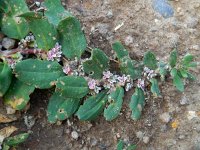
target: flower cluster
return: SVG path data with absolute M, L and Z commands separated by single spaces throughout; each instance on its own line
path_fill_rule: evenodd
M 137 87 L 142 89 L 144 92 L 145 88 L 145 84 L 143 79 L 138 79 L 137 83 Z
M 55 60 L 60 61 L 62 53 L 61 49 L 61 45 L 60 45 L 57 43 L 56 43 L 54 48 L 52 48 L 49 52 L 48 50 L 47 56 L 47 60 L 50 61 L 54 61 Z
M 152 70 L 146 67 L 144 67 L 144 74 L 143 72 L 144 77 L 145 77 L 149 80 L 154 77 L 157 76 L 157 75 L 154 70 Z
M 110 71 L 107 71 L 103 72 L 103 78 L 100 80 L 88 79 L 88 83 L 89 89 L 94 90 L 95 93 L 99 93 L 100 90 L 104 88 L 105 89 L 109 89 L 110 92 L 115 90 L 117 86 L 125 87 L 125 90 L 128 91 L 133 87 L 133 81 L 130 77 L 129 75 L 125 75 L 119 76 L 121 75 L 115 75 L 110 72 Z
M 29 45 L 28 44 L 35 41 L 35 37 L 34 36 L 32 33 L 28 33 L 30 34 L 28 35 L 23 39 L 22 38 L 18 44 L 20 48 L 25 48 Z
M 68 75 L 82 76 L 86 75 L 85 74 L 83 70 L 82 60 L 78 60 L 76 57 L 73 61 L 67 61 L 64 63 L 63 72 Z

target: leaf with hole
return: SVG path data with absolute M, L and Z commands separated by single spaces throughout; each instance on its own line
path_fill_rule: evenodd
M 85 101 L 79 108 L 76 114 L 80 120 L 86 120 L 90 121 L 95 119 L 102 113 L 107 101 L 107 91 L 103 91 L 98 94 L 93 96 L 91 96 L 85 100 Z
M 50 61 L 35 59 L 27 59 L 20 62 L 15 66 L 15 70 L 16 76 L 19 80 L 25 83 L 36 87 L 37 88 L 42 89 L 46 89 L 51 87 L 54 86 L 58 78 L 59 78 L 65 75 L 64 74 L 62 68 L 62 67 L 58 62 L 54 61 Z
M 22 17 L 26 19 L 29 25 L 30 30 L 33 34 L 35 37 L 38 48 L 42 49 L 43 50 L 48 50 L 54 47 L 56 43 L 58 40 L 58 36 L 57 31 L 54 25 L 50 23 L 48 19 L 42 16 L 41 13 L 33 12 L 30 12 L 22 14 L 19 16 Z
M 109 104 L 107 108 L 104 109 L 104 116 L 106 119 L 106 120 L 110 121 L 116 118 L 119 114 L 121 110 L 123 101 L 124 93 L 124 89 L 121 87 L 117 87 L 115 91 L 111 92 L 108 96 L 108 100 Z
M 61 46 L 62 44 L 62 49 L 63 53 L 67 58 L 71 59 L 76 58 L 74 57 L 80 58 L 84 51 L 85 51 L 86 47 L 86 40 L 84 35 L 81 29 L 81 25 L 79 21 L 74 17 L 70 16 L 71 17 L 68 17 L 59 22 L 57 29 L 58 29 L 59 33 L 59 39 Z
M 149 51 L 145 53 L 144 56 L 144 57 L 143 61 L 144 65 L 150 69 L 155 70 L 157 67 L 157 61 L 155 56 L 153 52 Z
M 6 0 L 6 9 L 4 6 L 4 11 L 6 11 L 7 12 L 3 15 L 2 22 L 2 29 L 1 27 L 2 32 L 8 36 L 8 37 L 16 39 L 21 39 L 25 37 L 28 33 L 29 32 L 29 28 L 28 24 L 25 19 L 18 17 L 21 14 L 29 11 L 29 10 L 24 0 Z
M 71 13 L 70 13 L 66 10 L 65 9 L 62 5 L 60 0 L 45 0 L 43 4 L 47 10 L 44 13 L 47 18 L 48 18 L 49 22 L 56 26 L 58 26 L 59 22 L 64 19 L 70 16 L 72 16 Z
M 0 63 L 0 97 L 1 97 L 5 94 L 9 87 L 12 79 L 12 71 L 10 67 L 8 66 L 9 65 L 1 62 Z
M 56 91 L 58 91 L 63 94 L 61 95 L 66 98 L 82 98 L 87 95 L 87 94 L 89 91 L 88 84 L 86 80 L 82 77 L 74 76 L 67 76 L 59 78 L 57 83 L 56 84 Z
M 103 71 L 107 70 L 109 67 L 109 60 L 105 53 L 99 49 L 94 49 L 93 51 L 92 49 L 92 54 L 91 58 L 83 63 L 83 68 L 85 73 L 90 74 L 92 78 L 99 79 L 102 77 L 103 73 Z
M 145 103 L 145 99 L 143 90 L 139 88 L 136 88 L 134 93 L 131 98 L 131 100 L 129 106 L 132 111 L 131 119 L 132 118 L 134 120 L 138 120 L 140 118 L 142 111 L 142 110 L 144 107 Z
M 29 97 L 32 92 L 33 94 L 33 92 L 35 88 L 32 86 L 26 84 L 14 78 L 9 89 L 5 95 L 4 94 L 3 100 L 4 98 L 4 103 L 11 106 L 12 108 L 17 110 L 21 110 L 25 108 L 30 99 L 30 97 Z
M 54 123 L 59 120 L 64 120 L 72 116 L 77 110 L 80 104 L 81 99 L 77 99 L 67 98 L 63 97 L 61 93 L 57 92 L 55 92 L 51 97 L 48 104 L 47 112 L 48 120 L 50 123 Z

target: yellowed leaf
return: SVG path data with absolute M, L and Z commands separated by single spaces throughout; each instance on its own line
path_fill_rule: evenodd
M 0 113 L 0 123 L 8 123 L 16 120 L 16 118 L 10 116 L 4 115 Z

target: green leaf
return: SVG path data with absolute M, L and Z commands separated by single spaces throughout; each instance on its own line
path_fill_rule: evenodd
M 10 146 L 9 146 L 4 143 L 3 144 L 3 149 L 1 150 L 9 150 L 10 148 Z
M 47 18 L 48 18 L 49 22 L 56 26 L 58 26 L 59 22 L 65 18 L 70 17 L 68 16 L 72 16 L 71 13 L 70 13 L 67 11 L 65 9 L 62 5 L 60 0 L 45 0 L 43 5 L 44 5 L 47 10 L 44 13 Z
M 130 104 L 129 105 L 129 106 L 132 111 L 131 119 L 132 118 L 134 120 L 138 120 L 140 118 L 142 111 L 142 110 L 144 107 L 145 103 L 145 99 L 143 90 L 139 88 L 136 88 L 135 93 L 132 95 Z
M 86 40 L 84 35 L 81 29 L 81 26 L 79 21 L 74 17 L 69 17 L 59 22 L 58 26 L 59 36 L 60 42 L 62 46 L 63 53 L 67 58 L 72 59 L 76 57 L 80 58 L 83 52 L 85 51 L 86 47 Z
M 11 106 L 13 108 L 17 110 L 21 110 L 25 108 L 30 99 L 29 95 L 33 92 L 35 88 L 32 86 L 26 84 L 14 78 L 12 82 L 10 87 L 7 92 L 4 96 L 3 99 L 4 99 L 4 103 Z
M 151 91 L 153 94 L 153 95 L 157 97 L 158 96 L 160 96 L 160 92 L 158 84 L 158 81 L 156 79 L 152 78 L 151 80 L 150 78 L 151 86 Z
M 99 49 L 93 49 L 91 58 L 83 63 L 83 68 L 85 73 L 90 74 L 92 78 L 99 79 L 102 77 L 103 71 L 104 71 L 109 68 L 109 60 L 105 53 Z
M 74 76 L 66 76 L 61 78 L 60 78 L 56 84 L 56 90 L 61 92 L 63 97 L 70 98 L 83 98 L 89 91 L 88 84 L 86 80 L 82 77 Z
M 67 98 L 63 97 L 61 93 L 55 92 L 51 97 L 48 104 L 47 112 L 48 120 L 50 123 L 54 123 L 58 120 L 65 120 L 67 118 L 71 117 L 77 110 L 80 104 L 81 99 L 77 99 Z
M 116 52 L 117 56 L 118 59 L 122 59 L 123 57 L 128 56 L 129 58 L 129 53 L 128 52 L 120 42 L 116 42 L 112 44 L 112 49 Z
M 164 81 L 165 79 L 165 77 L 167 74 L 166 64 L 163 62 L 159 62 L 159 73 L 161 77 L 161 80 Z
M 128 146 L 126 150 L 136 150 L 137 146 L 138 145 L 132 144 L 129 146 Z
M 12 71 L 10 67 L 8 65 L 1 62 L 0 63 L 0 97 L 1 97 L 5 94 L 9 87 L 12 79 Z
M 106 119 L 106 120 L 110 121 L 116 118 L 119 114 L 121 110 L 123 101 L 124 93 L 124 89 L 121 87 L 117 87 L 115 91 L 114 91 L 108 95 L 108 102 L 110 103 L 107 108 L 104 109 L 104 116 Z
M 188 77 L 187 70 L 181 69 L 179 71 L 181 75 L 183 78 L 187 78 Z
M 8 1 L 2 0 L 0 0 L 0 13 L 8 13 L 10 10 L 9 6 Z
M 170 73 L 173 78 L 173 84 L 179 91 L 183 92 L 184 90 L 184 85 L 183 80 L 182 82 L 180 75 L 179 77 L 178 71 L 174 68 L 173 68 Z
M 143 61 L 144 65 L 150 69 L 155 70 L 157 67 L 157 61 L 155 56 L 154 53 L 153 53 L 150 51 L 149 51 L 145 53 Z
M 120 140 L 117 145 L 117 150 L 123 150 L 123 149 L 125 145 L 124 146 L 124 141 L 122 140 Z
M 61 65 L 59 65 L 59 63 L 54 61 L 50 61 L 34 59 L 28 59 L 20 62 L 15 66 L 16 77 L 20 80 L 25 83 L 36 87 L 37 88 L 42 89 L 46 89 L 51 87 L 56 84 L 55 83 L 59 77 L 64 76 Z
M 198 62 L 193 62 L 183 65 L 187 68 L 191 67 L 192 68 L 196 68 L 198 64 Z
M 187 78 L 191 80 L 196 80 L 196 77 L 192 74 L 189 72 L 187 72 L 187 76 L 189 76 Z
M 106 96 L 107 91 L 102 91 L 102 92 L 96 95 L 90 97 L 86 99 L 83 105 L 81 105 L 76 114 L 80 120 L 86 120 L 90 121 L 96 119 L 99 115 L 100 114 L 101 114 L 106 104 L 107 98 L 107 94 Z
M 176 49 L 174 49 L 170 54 L 170 58 L 169 63 L 171 67 L 171 68 L 175 67 L 175 66 L 177 62 L 177 60 L 178 54 Z
M 187 65 L 193 61 L 194 57 L 194 56 L 190 54 L 186 54 L 183 58 L 182 63 L 185 65 Z
M 6 0 L 6 2 L 7 8 L 5 8 L 7 13 L 4 14 L 2 21 L 2 29 L 1 27 L 2 32 L 8 36 L 8 37 L 16 39 L 21 39 L 25 37 L 28 33 L 29 32 L 29 28 L 27 22 L 25 21 L 26 20 L 17 16 L 20 15 L 22 13 L 28 12 L 29 10 L 24 0 Z
M 43 50 L 48 50 L 54 47 L 57 41 L 58 35 L 57 36 L 57 31 L 53 24 L 49 23 L 48 19 L 41 16 L 41 14 L 36 12 L 28 12 L 23 14 L 19 16 L 22 17 L 23 17 L 28 21 L 30 30 L 32 32 L 36 39 L 37 47 Z
M 140 78 L 142 74 L 142 65 L 138 64 L 136 61 L 132 60 L 130 59 L 132 58 L 126 57 L 122 57 L 124 58 L 120 59 L 120 70 L 122 74 L 130 75 L 133 80 Z
M 11 137 L 9 137 L 5 140 L 5 144 L 9 146 L 15 146 L 21 143 L 22 143 L 29 137 L 30 133 L 22 133 L 15 136 Z

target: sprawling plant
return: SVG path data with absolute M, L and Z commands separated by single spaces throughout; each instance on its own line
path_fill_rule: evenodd
M 46 89 L 53 88 L 55 92 L 52 95 L 49 101 L 47 112 L 48 119 L 50 123 L 54 123 L 60 120 L 64 120 L 75 114 L 81 120 L 95 120 L 102 112 L 106 120 L 110 121 L 116 118 L 120 113 L 122 106 L 125 92 L 131 89 L 135 89 L 130 101 L 129 106 L 132 112 L 131 118 L 135 120 L 139 119 L 145 104 L 145 97 L 148 90 L 150 90 L 153 96 L 158 97 L 162 94 L 159 89 L 158 81 L 165 82 L 165 78 L 171 77 L 174 85 L 179 91 L 184 92 L 184 87 L 185 79 L 196 79 L 190 72 L 191 68 L 196 67 L 197 63 L 193 61 L 193 56 L 187 53 L 182 59 L 178 59 L 178 53 L 176 49 L 171 52 L 169 62 L 165 63 L 157 60 L 153 52 L 149 51 L 144 54 L 144 58 L 140 61 L 131 59 L 128 52 L 119 41 L 112 44 L 112 49 L 116 55 L 109 57 L 101 50 L 96 48 L 92 49 L 87 48 L 86 40 L 82 30 L 80 22 L 70 13 L 63 8 L 59 0 L 46 0 L 38 7 L 34 6 L 30 11 L 24 0 L 0 0 L 1 31 L 8 37 L 19 40 L 18 47 L 15 49 L 0 51 L 0 97 L 3 97 L 4 103 L 16 110 L 23 110 L 26 106 L 30 99 L 30 95 L 36 89 Z M 110 71 L 114 62 L 118 65 L 115 71 Z

